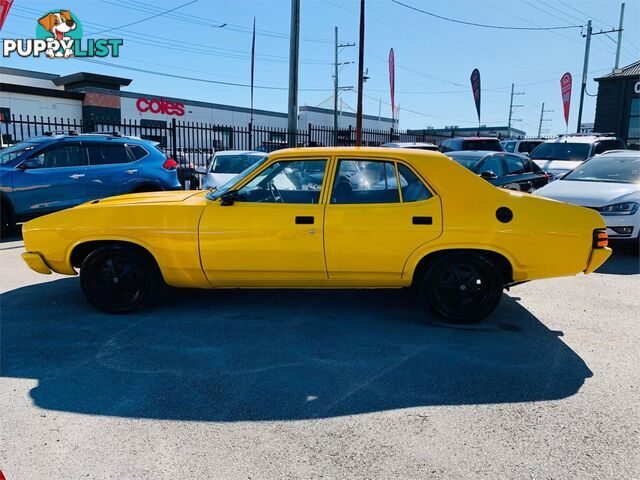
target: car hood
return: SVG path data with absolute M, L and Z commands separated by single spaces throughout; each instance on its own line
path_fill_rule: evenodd
M 545 171 L 555 174 L 562 174 L 574 169 L 584 162 L 579 160 L 577 161 L 558 160 L 546 159 L 532 159 L 537 165 Z
M 92 201 L 83 205 L 92 205 L 96 204 L 101 205 L 129 205 L 136 204 L 159 203 L 168 203 L 181 202 L 195 195 L 202 194 L 202 191 L 169 191 L 165 192 L 149 192 L 129 194 L 116 196 Z
M 636 184 L 601 182 L 557 180 L 534 192 L 534 195 L 541 196 L 573 204 L 590 207 L 601 207 L 607 205 L 629 201 L 640 201 L 640 187 Z

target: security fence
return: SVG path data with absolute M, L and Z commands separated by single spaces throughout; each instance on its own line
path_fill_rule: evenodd
M 242 150 L 256 150 L 268 152 L 287 147 L 292 136 L 297 147 L 330 146 L 355 146 L 355 128 L 340 129 L 336 133 L 333 128 L 309 124 L 293 133 L 283 128 L 258 126 L 251 124 L 244 126 L 228 126 L 176 120 L 167 121 L 149 120 L 123 120 L 116 122 L 96 118 L 84 123 L 75 119 L 14 115 L 0 118 L 0 136 L 3 146 L 11 145 L 35 136 L 43 135 L 49 132 L 114 133 L 157 141 L 182 165 L 193 168 L 205 166 L 212 154 L 216 151 L 235 149 Z M 379 146 L 387 142 L 426 142 L 438 144 L 447 137 L 428 133 L 409 133 L 391 128 L 387 130 L 362 129 L 362 146 Z

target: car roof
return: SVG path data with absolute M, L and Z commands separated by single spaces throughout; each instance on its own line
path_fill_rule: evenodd
M 409 148 L 432 147 L 437 148 L 437 145 L 431 143 L 425 142 L 387 142 L 382 145 L 382 147 L 391 148 Z
M 640 157 L 640 151 L 636 150 L 632 150 L 627 149 L 623 150 L 612 150 L 604 152 L 596 156 L 601 157 L 605 156 L 628 157 Z
M 214 155 L 265 155 L 265 152 L 250 150 L 221 150 L 215 152 Z
M 451 140 L 478 141 L 483 141 L 494 140 L 499 142 L 500 140 L 499 138 L 495 137 L 486 137 L 476 136 L 472 136 L 470 137 L 453 137 L 449 139 L 444 140 L 447 141 Z
M 589 144 L 594 143 L 600 140 L 620 140 L 616 136 L 609 134 L 587 134 L 583 135 L 579 134 L 569 134 L 567 135 L 562 135 L 556 138 L 545 141 L 545 143 L 587 143 Z

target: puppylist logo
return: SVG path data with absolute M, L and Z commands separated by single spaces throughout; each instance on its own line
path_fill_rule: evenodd
M 119 56 L 120 48 L 123 44 L 123 39 L 88 39 L 83 43 L 82 38 L 82 26 L 78 18 L 70 10 L 52 10 L 38 19 L 35 38 L 19 39 L 3 39 L 3 57 L 9 57 L 14 54 L 23 57 L 39 57 L 44 54 L 47 58 L 96 57 Z

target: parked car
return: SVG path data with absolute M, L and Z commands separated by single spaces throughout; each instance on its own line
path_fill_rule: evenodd
M 447 152 L 449 157 L 483 178 L 495 186 L 512 190 L 516 190 L 530 193 L 546 185 L 549 181 L 549 175 L 545 172 L 526 156 L 500 152 L 473 151 Z
M 160 149 L 157 142 L 119 135 L 66 133 L 32 138 L 22 143 L 0 150 L 0 185 L 2 225 L 6 227 L 40 215 L 71 207 L 92 200 L 125 193 L 176 190 L 181 188 L 176 175 L 177 163 Z
M 217 188 L 226 183 L 244 170 L 265 157 L 265 152 L 232 150 L 228 150 L 215 153 L 211 158 L 204 173 L 205 175 L 202 184 L 202 189 L 210 189 Z
M 272 153 L 216 191 L 148 193 L 107 198 L 33 220 L 24 225 L 25 261 L 36 272 L 74 275 L 80 268 L 80 284 L 90 303 L 107 312 L 122 313 L 134 311 L 149 303 L 162 281 L 177 287 L 216 288 L 256 287 L 289 288 L 397 288 L 415 286 L 435 312 L 450 321 L 474 322 L 490 314 L 500 302 L 504 286 L 536 279 L 593 272 L 609 257 L 604 221 L 597 211 L 494 187 L 441 153 L 406 149 L 336 147 L 288 149 Z M 315 172 L 316 182 L 299 182 L 306 172 Z M 352 177 L 364 175 L 368 181 L 352 181 Z M 541 245 L 553 245 L 540 255 Z
M 454 151 L 474 150 L 491 151 L 497 151 L 499 152 L 504 151 L 499 139 L 494 137 L 457 137 L 444 140 L 438 149 L 444 153 Z
M 395 148 L 403 148 L 423 150 L 432 151 L 438 151 L 438 146 L 434 144 L 425 142 L 388 142 L 381 145 L 382 147 Z
M 537 147 L 545 141 L 541 139 L 517 139 L 515 140 L 505 140 L 501 142 L 502 145 L 505 151 L 511 153 L 517 153 L 525 155 L 529 155 Z
M 547 140 L 540 145 L 530 154 L 530 158 L 536 162 L 536 164 L 556 178 L 578 166 L 588 158 L 612 150 L 625 149 L 624 141 L 612 135 L 606 134 L 572 134 L 561 136 L 555 139 Z
M 594 209 L 602 215 L 606 223 L 609 238 L 639 241 L 640 227 L 640 152 L 629 150 L 608 152 L 591 158 L 561 178 L 536 192 L 537 195 Z

